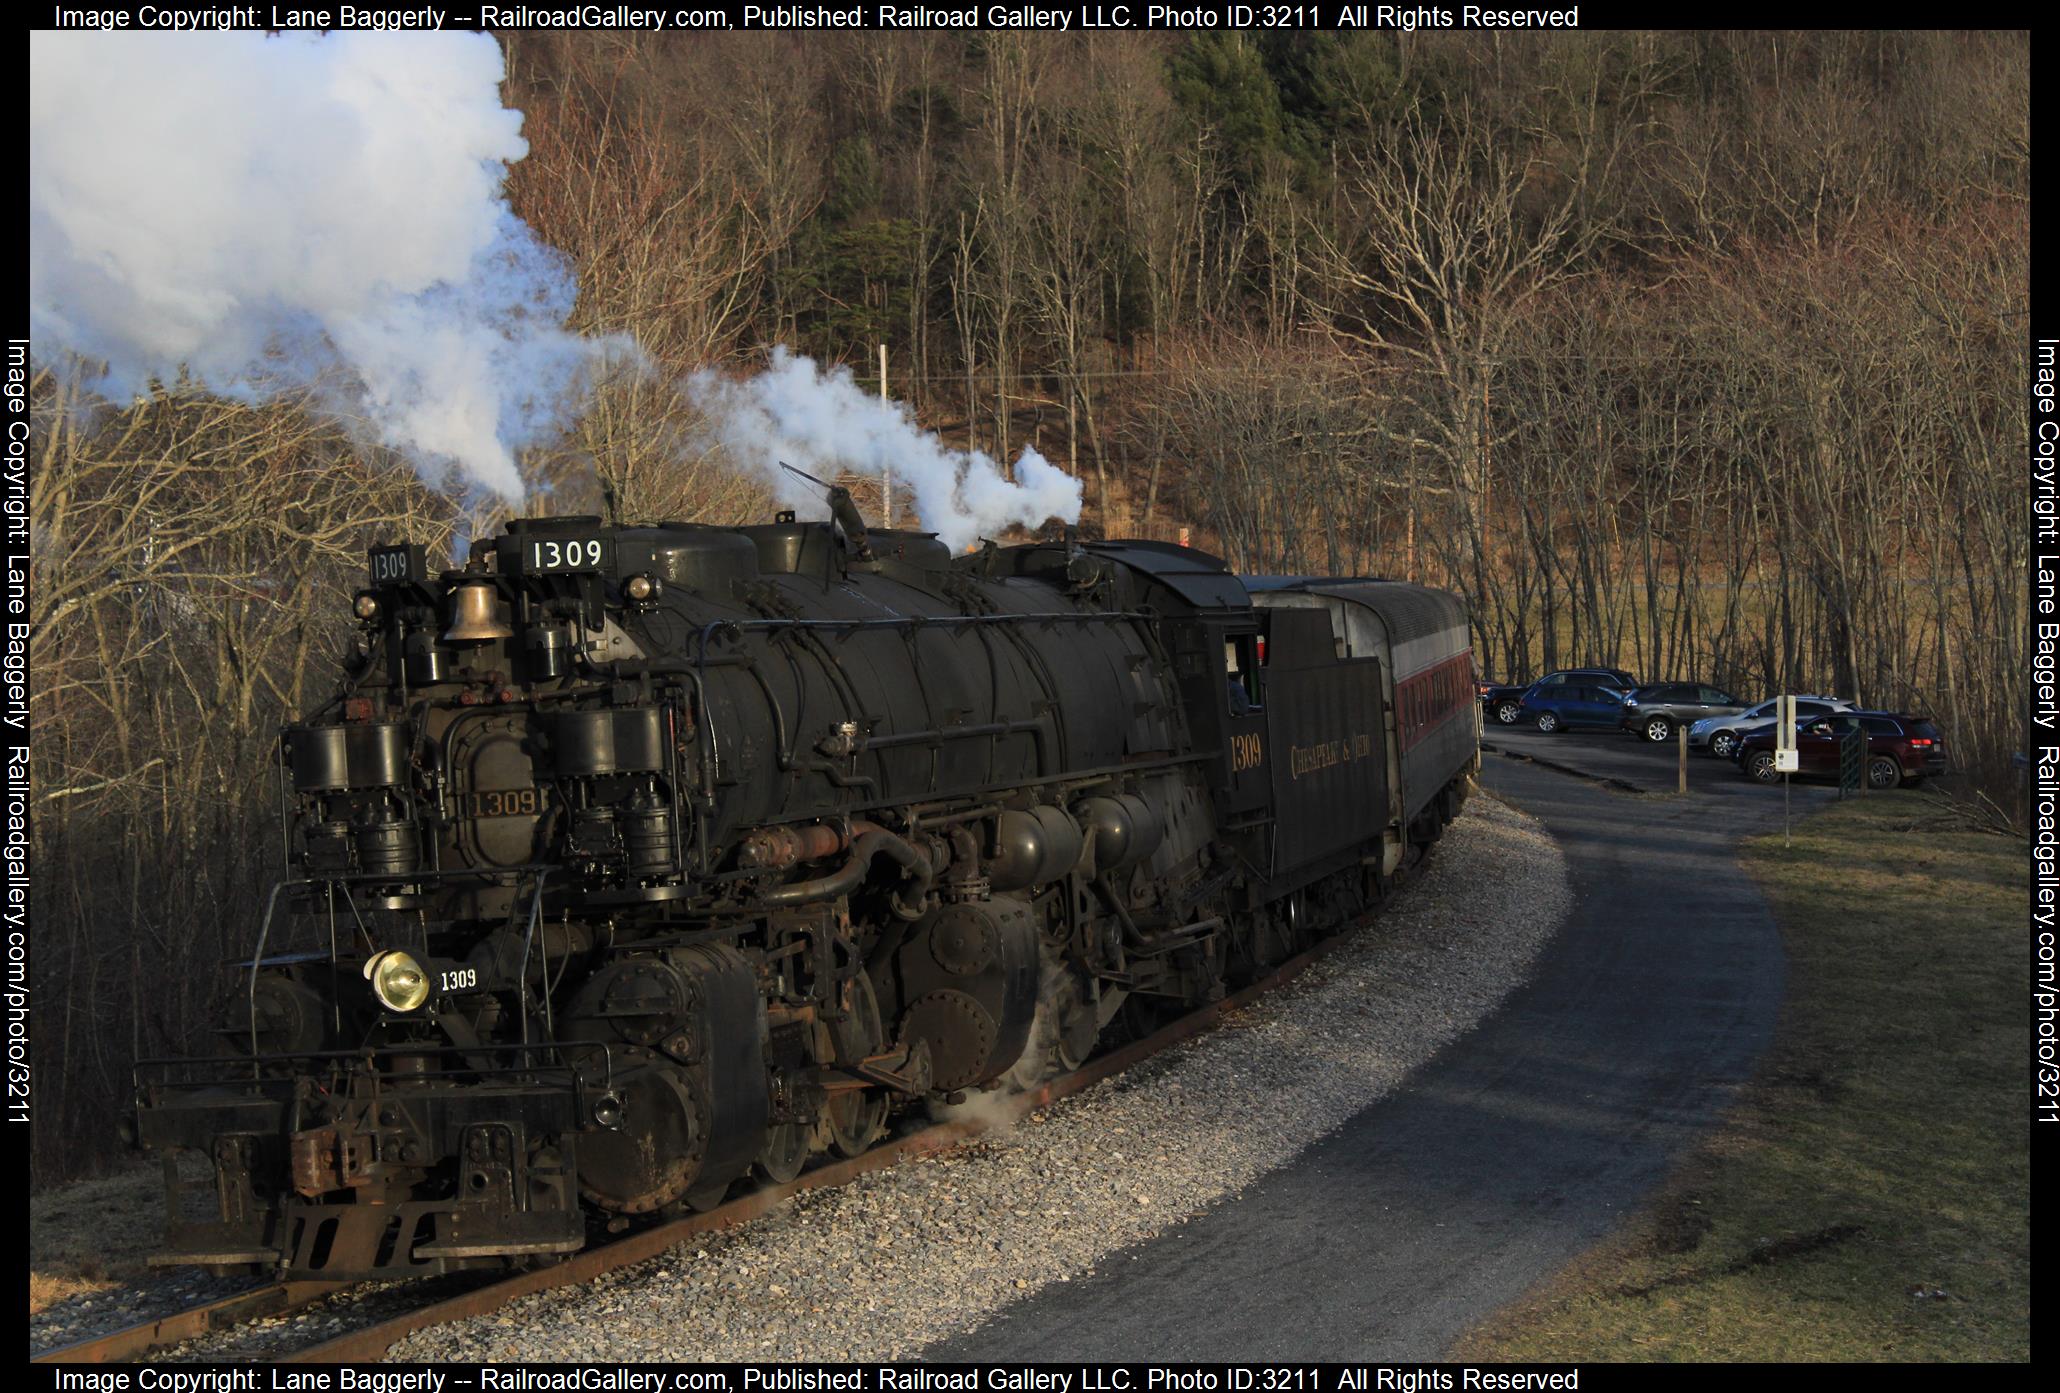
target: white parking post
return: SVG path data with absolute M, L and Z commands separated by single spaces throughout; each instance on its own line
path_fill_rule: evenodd
M 1799 755 L 1796 743 L 1797 734 L 1794 695 L 1782 695 L 1777 698 L 1777 739 L 1775 755 L 1775 768 L 1783 774 L 1784 794 L 1784 847 L 1791 846 L 1790 813 L 1791 807 L 1790 778 L 1799 768 Z

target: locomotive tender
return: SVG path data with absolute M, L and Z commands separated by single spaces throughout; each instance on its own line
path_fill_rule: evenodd
M 1479 754 L 1466 614 L 1454 595 L 1391 581 L 1237 577 L 1204 552 L 1153 542 L 1044 542 L 954 557 L 928 533 L 868 530 L 845 493 L 832 490 L 832 522 L 611 527 L 580 516 L 519 520 L 438 575 L 417 546 L 376 547 L 354 607 L 361 634 L 336 698 L 282 736 L 279 790 L 287 865 L 237 980 L 221 1056 L 139 1063 L 132 1137 L 166 1158 L 168 1261 L 348 1280 L 547 1261 L 585 1245 L 590 1224 L 713 1206 L 747 1172 L 789 1180 L 818 1152 L 858 1155 L 906 1108 L 1034 1082 L 1081 1063 L 1105 1031 L 1148 1029 L 1155 1013 L 1209 1000 L 1343 926 L 1457 813 Z

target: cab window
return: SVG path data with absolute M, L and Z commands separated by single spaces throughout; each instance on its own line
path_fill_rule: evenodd
M 1263 682 L 1261 677 L 1258 640 L 1256 635 L 1244 634 L 1225 640 L 1226 698 L 1231 716 L 1243 716 L 1259 710 L 1263 705 Z

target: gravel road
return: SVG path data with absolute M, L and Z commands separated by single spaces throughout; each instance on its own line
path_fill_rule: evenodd
M 1463 1332 L 1562 1267 L 1630 1214 L 1729 1102 L 1771 1038 L 1783 994 L 1780 934 L 1736 855 L 1738 837 L 1780 820 L 1781 798 L 1631 795 L 1550 769 L 1493 755 L 1483 767 L 1488 788 L 1541 820 L 1563 850 L 1576 901 L 1565 925 L 1501 1008 L 1386 1097 L 1245 1190 L 1238 1200 L 1114 1255 L 1101 1272 L 1001 1309 L 979 1329 L 943 1338 L 922 1351 L 924 1359 L 1016 1361 L 1096 1357 L 1121 1360 L 1416 1361 L 1443 1358 Z
M 1391 1092 L 1416 1068 L 1480 1021 L 1519 983 L 1572 904 L 1568 876 L 1559 848 L 1527 815 L 1479 796 L 1441 842 L 1424 876 L 1373 925 L 1291 984 L 1204 1037 L 957 1151 L 867 1175 L 836 1191 L 808 1193 L 777 1213 L 579 1287 L 532 1296 L 494 1314 L 416 1334 L 392 1352 L 400 1360 L 880 1360 L 905 1358 L 1045 1289 L 1091 1277 L 1112 1255 L 1207 1212 Z

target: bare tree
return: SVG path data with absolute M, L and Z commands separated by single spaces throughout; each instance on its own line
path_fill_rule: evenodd
M 277 867 L 268 800 L 277 726 L 327 692 L 337 648 L 350 632 L 347 603 L 369 543 L 403 537 L 445 550 L 451 511 L 404 468 L 369 464 L 342 434 L 286 404 L 258 408 L 176 389 L 122 409 L 86 402 L 46 371 L 33 383 L 33 565 L 31 747 L 39 772 L 34 838 L 40 880 L 34 989 L 51 1010 L 38 1048 L 53 1081 L 32 1157 L 40 1175 L 64 1174 L 103 1150 L 106 1118 L 126 1101 L 134 1057 L 189 1046 L 210 1023 L 217 980 L 207 967 L 248 944 L 248 911 Z
M 1030 168 L 1045 138 L 1041 93 L 1059 50 L 1050 36 L 1001 32 L 984 35 L 969 97 L 976 113 L 965 165 L 965 184 L 984 213 L 976 222 L 983 249 L 967 286 L 977 298 L 990 336 L 994 391 L 994 441 L 996 454 L 1005 460 L 1010 455 L 1012 396 L 1021 349 L 1018 339 L 1026 313 L 1031 205 Z

